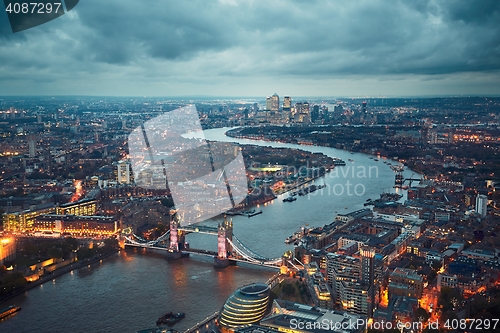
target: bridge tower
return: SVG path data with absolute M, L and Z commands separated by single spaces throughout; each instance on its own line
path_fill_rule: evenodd
M 229 241 L 232 241 L 233 227 L 232 220 L 228 221 L 225 216 L 223 223 L 218 225 L 218 255 L 214 259 L 214 263 L 215 267 L 224 267 L 228 266 L 232 262 L 228 258 L 232 253 L 232 247 Z
M 292 262 L 294 257 L 294 253 L 292 251 L 288 250 L 283 254 L 280 269 L 280 274 L 285 275 L 287 275 L 290 271 L 288 265 L 289 267 L 289 262 Z
M 231 241 L 232 243 L 233 237 L 233 223 L 231 218 L 228 222 L 227 217 L 224 218 L 223 225 L 225 230 L 226 246 L 226 250 L 229 255 L 232 255 L 233 250 L 230 242 L 228 241 Z
M 170 226 L 170 242 L 169 249 L 173 251 L 178 252 L 179 251 L 178 232 L 179 220 L 175 217 L 171 219 Z
M 179 244 L 180 240 L 178 226 L 179 228 L 180 223 L 179 219 L 177 215 L 174 215 L 170 223 L 170 239 L 169 250 L 167 253 L 167 258 L 168 260 L 173 259 L 177 259 L 181 257 L 182 255 L 181 251 L 179 249 Z
M 404 183 L 404 177 L 402 171 L 398 171 L 396 175 L 395 176 L 395 188 L 402 188 Z
M 404 179 L 403 173 L 404 169 L 404 166 L 392 165 L 391 168 L 396 174 L 395 177 L 395 183 L 394 187 L 397 188 L 402 188 L 405 180 Z

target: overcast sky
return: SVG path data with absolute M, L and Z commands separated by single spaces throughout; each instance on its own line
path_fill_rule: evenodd
M 119 95 L 150 96 L 208 95 L 231 96 L 267 96 L 273 94 L 297 96 L 365 96 L 465 95 L 500 95 L 500 0 L 427 1 L 386 0 L 354 1 L 299 0 L 293 1 L 209 0 L 82 0 L 73 10 L 61 17 L 37 27 L 13 35 L 5 12 L 0 13 L 0 95 Z

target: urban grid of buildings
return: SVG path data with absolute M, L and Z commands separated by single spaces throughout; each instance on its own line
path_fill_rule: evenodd
M 264 100 L 226 101 L 195 101 L 203 128 L 238 126 L 229 136 L 328 146 L 368 153 L 395 163 L 395 185 L 408 190 L 406 201 L 386 197 L 369 203 L 372 207 L 337 215 L 333 221 L 325 221 L 325 225 L 302 229 L 294 235 L 295 251 L 288 257 L 297 265 L 282 267 L 276 281 L 282 285 L 292 281 L 301 281 L 308 305 L 271 297 L 272 289 L 268 284 L 254 284 L 241 287 L 224 304 L 216 319 L 221 331 L 252 332 L 320 332 L 324 331 L 363 332 L 367 327 L 351 324 L 366 321 L 411 321 L 423 315 L 435 320 L 449 318 L 452 311 L 457 318 L 469 318 L 474 294 L 488 298 L 488 291 L 500 284 L 499 239 L 500 183 L 497 166 L 500 153 L 500 99 L 481 98 L 413 99 L 359 99 L 311 100 L 273 94 Z M 138 234 L 151 241 L 161 235 L 158 224 L 176 235 L 174 243 L 178 244 L 174 203 L 169 201 L 169 186 L 139 187 L 128 157 L 127 139 L 131 131 L 146 121 L 191 102 L 159 99 L 88 98 L 6 99 L 0 101 L 0 204 L 3 231 L 0 240 L 0 264 L 22 273 L 28 282 L 43 277 L 40 268 L 55 269 L 62 265 L 55 257 L 25 268 L 16 267 L 17 251 L 32 239 L 48 239 L 77 238 L 80 247 L 89 247 L 93 240 L 123 237 L 124 232 Z M 261 189 L 285 191 L 288 183 L 311 180 L 310 169 L 303 174 L 287 173 L 287 184 L 276 173 L 288 169 L 286 164 L 267 170 L 262 178 L 255 171 L 266 167 L 254 161 L 247 171 L 249 192 Z M 224 245 L 223 260 L 237 259 L 231 242 L 232 224 L 222 224 Z M 451 309 L 439 308 L 441 294 L 455 292 Z M 405 165 L 423 175 L 417 179 L 402 179 L 402 169 Z M 461 147 L 475 148 L 470 155 L 464 154 Z M 338 323 L 336 328 L 321 326 L 323 322 Z M 165 183 L 164 178 L 150 182 Z

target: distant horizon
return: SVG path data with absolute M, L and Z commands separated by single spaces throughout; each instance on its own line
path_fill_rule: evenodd
M 80 95 L 76 94 L 68 94 L 66 95 L 0 95 L 0 99 L 7 98 L 66 98 L 70 97 L 109 98 L 153 98 L 176 99 L 248 99 L 264 99 L 272 94 L 265 96 L 223 95 L 142 95 L 90 95 L 84 94 Z M 391 99 L 414 98 L 422 99 L 441 98 L 500 98 L 500 94 L 472 94 L 468 95 L 464 94 L 437 95 L 394 95 L 372 96 L 330 96 L 298 95 L 282 94 L 276 93 L 281 97 L 288 96 L 297 99 L 380 99 Z

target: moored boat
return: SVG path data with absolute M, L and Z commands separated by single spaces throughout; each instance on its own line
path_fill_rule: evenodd
M 175 314 L 174 314 L 171 312 L 167 312 L 167 313 L 159 318 L 156 323 L 158 325 L 167 324 L 165 325 L 171 326 L 183 318 L 184 318 L 185 314 L 180 312 Z
M 2 319 L 8 316 L 21 310 L 21 307 L 12 305 L 4 309 L 0 312 L 0 319 Z

